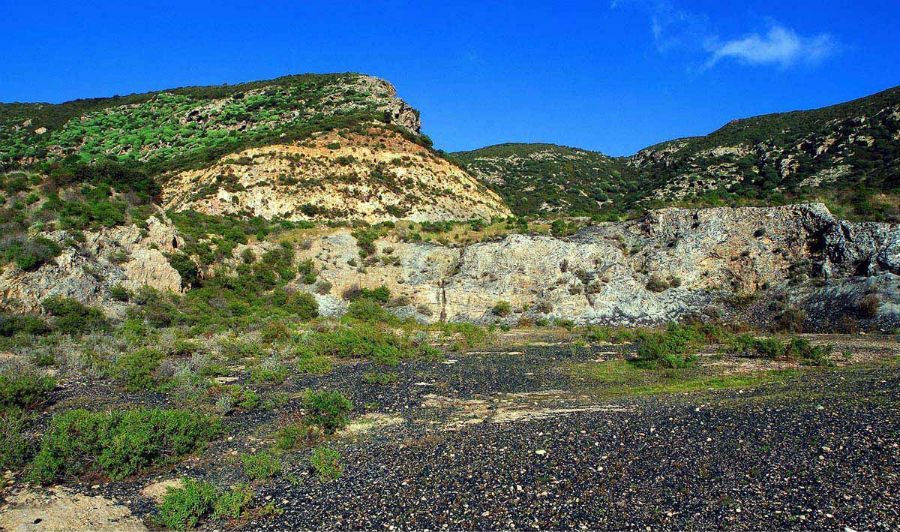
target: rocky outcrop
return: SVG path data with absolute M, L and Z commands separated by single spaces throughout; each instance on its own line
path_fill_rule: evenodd
M 58 231 L 44 235 L 61 244 L 62 253 L 36 271 L 24 271 L 11 264 L 0 274 L 0 301 L 3 305 L 22 311 L 39 312 L 41 300 L 53 296 L 70 297 L 91 305 L 100 306 L 111 316 L 118 316 L 124 312 L 126 305 L 111 298 L 110 289 L 117 284 L 134 291 L 146 285 L 159 290 L 176 292 L 181 290 L 181 276 L 169 263 L 163 253 L 173 251 L 185 243 L 170 223 L 161 213 L 148 219 L 145 228 L 140 229 L 136 226 L 122 226 L 96 232 L 87 231 L 83 233 L 84 241 L 74 246 L 67 244 L 74 236 L 65 231 Z
M 838 221 L 821 203 L 767 208 L 662 209 L 634 221 L 589 226 L 569 238 L 517 234 L 464 246 L 399 241 L 396 236 L 375 241 L 375 254 L 364 259 L 349 228 L 324 229 L 298 247 L 296 261 L 312 259 L 321 282 L 310 286 L 297 279 L 290 288 L 314 293 L 323 315 L 339 315 L 346 311 L 345 292 L 351 288 L 387 286 L 395 298 L 389 306 L 394 313 L 424 321 L 518 322 L 554 319 L 617 325 L 655 325 L 691 316 L 711 316 L 763 326 L 787 319 L 808 329 L 863 328 L 892 329 L 900 324 L 900 228 L 895 224 Z M 112 315 L 123 313 L 124 304 L 110 300 L 109 288 L 118 282 L 132 289 L 145 285 L 168 291 L 180 291 L 180 278 L 162 254 L 181 245 L 180 238 L 166 222 L 152 220 L 145 231 L 123 227 L 100 234 L 89 234 L 78 252 L 71 248 L 36 272 L 19 272 L 11 265 L 0 278 L 5 302 L 15 300 L 26 309 L 36 309 L 43 298 L 58 293 L 103 306 Z M 246 246 L 239 246 L 223 266 L 235 269 Z M 271 241 L 249 244 L 257 257 L 276 245 Z M 500 301 L 509 302 L 511 313 L 494 313 L 494 306 Z
M 793 305 L 806 314 L 807 327 L 827 326 L 834 313 L 823 311 L 822 304 L 840 295 L 840 313 L 886 328 L 900 321 L 899 227 L 890 224 L 852 223 L 836 220 L 822 204 L 770 208 L 668 209 L 652 212 L 640 220 L 591 226 L 570 238 L 518 235 L 458 248 L 418 243 L 378 242 L 379 253 L 390 252 L 391 259 L 360 268 L 353 266 L 357 251 L 354 239 L 345 231 L 317 239 L 301 258 L 313 258 L 333 288 L 331 295 L 319 296 L 333 312 L 341 312 L 340 293 L 355 284 L 370 287 L 386 284 L 399 299 L 395 312 L 427 321 L 515 322 L 522 319 L 570 319 L 580 323 L 658 324 L 695 314 L 740 315 L 751 322 L 768 322 Z M 870 295 L 881 302 L 872 316 L 858 312 L 860 301 Z M 512 314 L 497 317 L 491 310 L 500 301 L 510 302 Z M 779 307 L 764 311 L 775 300 Z

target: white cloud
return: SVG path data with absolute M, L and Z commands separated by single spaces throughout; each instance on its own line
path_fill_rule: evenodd
M 808 37 L 801 36 L 791 29 L 778 25 L 773 25 L 766 34 L 753 33 L 745 37 L 710 46 L 709 50 L 712 54 L 707 63 L 707 68 L 727 59 L 733 59 L 741 63 L 752 65 L 777 65 L 785 68 L 799 64 L 814 64 L 820 62 L 833 54 L 836 50 L 836 42 L 830 35 L 824 34 Z
M 709 18 L 705 14 L 681 8 L 675 0 L 611 0 L 610 7 L 614 9 L 630 7 L 644 13 L 650 19 L 650 27 L 657 50 L 661 52 L 670 52 L 676 50 L 694 55 L 699 61 L 704 54 L 706 58 L 699 70 L 708 69 L 723 61 L 732 60 L 747 65 L 772 65 L 784 68 L 804 64 L 816 64 L 833 55 L 838 50 L 838 44 L 832 36 L 825 33 L 812 36 L 801 36 L 791 29 L 773 22 L 766 33 L 753 33 L 741 38 L 723 41 L 717 34 Z

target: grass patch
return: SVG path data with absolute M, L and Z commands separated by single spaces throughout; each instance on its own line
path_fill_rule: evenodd
M 590 362 L 571 364 L 568 369 L 570 377 L 579 381 L 590 383 L 592 392 L 598 395 L 608 397 L 649 395 L 751 387 L 774 382 L 780 382 L 796 376 L 800 373 L 795 370 L 772 370 L 741 374 L 719 375 L 707 373 L 701 368 L 682 368 L 650 369 L 625 360 L 612 360 L 603 362 Z
M 277 457 L 267 452 L 261 452 L 253 454 L 244 453 L 240 456 L 244 472 L 251 480 L 263 480 L 268 479 L 280 474 L 282 471 L 282 463 Z
M 56 381 L 51 377 L 42 375 L 24 368 L 14 370 L 12 369 L 4 370 L 0 375 L 0 412 L 4 412 L 9 410 L 30 408 L 40 405 L 46 401 L 50 392 L 56 387 Z

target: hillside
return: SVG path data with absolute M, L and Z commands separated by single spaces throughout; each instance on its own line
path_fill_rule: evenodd
M 118 212 L 109 222 L 116 224 L 125 221 L 124 205 L 137 193 L 141 203 L 156 203 L 177 211 L 194 210 L 206 214 L 286 220 L 364 220 L 373 222 L 406 218 L 418 221 L 486 219 L 511 215 L 501 199 L 460 168 L 439 157 L 420 130 L 419 113 L 397 97 L 394 87 L 384 80 L 357 74 L 293 75 L 269 81 L 211 87 L 190 87 L 129 96 L 81 100 L 59 104 L 0 104 L 0 167 L 8 170 L 0 179 L 14 217 L 26 204 L 49 208 L 74 200 L 84 200 L 87 217 L 107 218 L 112 204 Z M 63 190 L 65 197 L 49 194 L 44 183 Z M 106 185 L 93 186 L 98 179 Z
M 512 210 L 518 214 L 580 213 L 589 214 L 605 207 L 611 207 L 638 190 L 633 177 L 634 172 L 620 159 L 612 158 L 596 152 L 548 144 L 531 144 L 512 143 L 492 146 L 472 151 L 454 153 L 449 157 L 479 178 L 504 198 Z
M 611 158 L 598 153 L 544 144 L 507 144 L 452 154 L 452 158 L 483 179 L 507 200 L 517 215 L 530 215 L 551 212 L 602 215 L 672 205 L 713 206 L 717 205 L 778 204 L 815 199 L 825 201 L 839 215 L 860 219 L 899 220 L 898 204 L 900 191 L 900 88 L 894 88 L 861 99 L 816 110 L 773 114 L 733 121 L 707 136 L 677 139 L 649 147 L 630 157 Z
M 363 134 L 343 131 L 322 134 L 301 143 L 268 145 L 231 154 L 202 169 L 182 171 L 167 178 L 163 187 L 164 207 L 178 211 L 191 210 L 213 215 L 237 215 L 246 213 L 271 219 L 309 220 L 361 219 L 371 222 L 400 219 L 418 221 L 439 220 L 488 219 L 512 215 L 501 199 L 465 171 L 391 130 L 373 127 Z
M 234 85 L 183 88 L 126 96 L 78 100 L 60 104 L 0 104 L 0 165 L 11 167 L 69 158 L 90 164 L 106 158 L 147 163 L 153 170 L 164 170 L 191 165 L 201 165 L 225 154 L 251 146 L 303 138 L 314 132 L 355 126 L 376 121 L 396 124 L 416 134 L 419 130 L 418 112 L 397 98 L 394 88 L 386 81 L 358 74 L 308 74 Z

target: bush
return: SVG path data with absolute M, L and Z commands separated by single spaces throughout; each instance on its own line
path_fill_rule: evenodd
M 775 338 L 757 338 L 749 334 L 744 334 L 734 338 L 730 343 L 729 349 L 734 353 L 746 356 L 758 355 L 764 358 L 773 359 L 781 357 L 785 354 L 787 346 Z
M 498 301 L 491 310 L 492 314 L 499 317 L 504 317 L 508 316 L 511 312 L 511 304 L 506 301 Z
M 342 294 L 344 299 L 350 301 L 355 301 L 364 299 L 373 300 L 380 303 L 387 303 L 390 299 L 390 291 L 384 284 L 374 289 L 362 288 L 355 286 L 349 288 Z
M 322 481 L 332 480 L 340 477 L 344 469 L 340 464 L 340 454 L 336 451 L 326 447 L 317 447 L 311 452 L 310 463 L 312 467 Z
M 126 354 L 120 355 L 113 367 L 113 376 L 123 383 L 128 392 L 137 392 L 151 389 L 155 383 L 153 373 L 159 366 L 164 356 L 160 351 L 148 348 L 141 348 Z
M 252 480 L 262 480 L 270 478 L 281 473 L 282 467 L 280 460 L 271 454 L 266 452 L 262 452 L 254 454 L 242 453 L 241 460 L 245 474 Z
M 363 374 L 363 381 L 370 384 L 377 384 L 382 385 L 391 384 L 397 382 L 399 378 L 397 374 L 385 372 L 367 372 Z
M 671 323 L 664 332 L 650 331 L 642 331 L 639 335 L 637 345 L 638 364 L 652 367 L 683 368 L 693 365 L 696 359 L 693 355 L 685 356 L 685 352 L 690 348 L 709 341 L 720 332 L 716 330 L 709 330 L 702 327 L 686 326 Z
M 27 417 L 22 410 L 13 408 L 0 410 L 0 471 L 17 468 L 25 464 L 31 450 L 30 442 L 26 437 Z
M 313 263 L 311 259 L 306 259 L 299 264 L 298 269 L 298 273 L 300 274 L 302 282 L 307 285 L 315 283 L 317 279 L 317 273 Z
M 197 284 L 199 280 L 199 269 L 196 263 L 186 254 L 182 252 L 174 252 L 166 255 L 169 263 L 179 274 L 181 278 L 181 287 L 186 289 Z
M 297 363 L 297 368 L 301 373 L 313 375 L 325 375 L 331 372 L 333 368 L 333 364 L 329 358 L 324 356 L 307 354 L 302 356 Z
M 167 410 L 155 408 L 138 408 L 130 410 L 119 410 L 111 412 L 93 412 L 82 409 L 71 410 L 55 415 L 43 437 L 40 449 L 31 465 L 29 480 L 46 484 L 57 480 L 90 472 L 103 474 L 114 480 L 119 480 L 158 464 L 165 463 L 200 449 L 221 432 L 220 422 L 216 419 L 186 410 Z
M 56 386 L 56 381 L 51 377 L 38 374 L 32 371 L 22 369 L 13 371 L 7 370 L 0 374 L 0 412 L 15 409 L 22 409 L 31 408 L 43 403 L 47 400 L 49 394 Z
M 42 335 L 48 333 L 50 329 L 49 325 L 43 320 L 35 316 L 28 315 L 0 314 L 0 336 L 10 337 L 18 333 L 37 335 Z
M 319 308 L 318 303 L 314 296 L 305 292 L 294 292 L 288 294 L 285 301 L 284 308 L 290 312 L 295 313 L 300 320 L 311 320 L 319 315 Z
M 360 299 L 352 302 L 349 306 L 347 314 L 350 317 L 357 320 L 372 323 L 388 320 L 389 315 L 375 300 L 367 299 Z
M 212 511 L 217 498 L 216 487 L 209 483 L 185 478 L 181 488 L 169 488 L 159 509 L 156 522 L 169 529 L 180 530 L 192 529 L 206 516 Z
M 0 246 L 4 262 L 13 262 L 21 269 L 27 271 L 36 270 L 49 261 L 60 254 L 61 250 L 58 244 L 48 239 L 41 237 L 37 237 L 30 239 L 21 238 L 11 240 L 5 243 Z
M 235 519 L 239 517 L 252 500 L 254 496 L 252 488 L 245 484 L 240 484 L 232 486 L 230 490 L 223 493 L 218 496 L 213 507 L 213 518 L 228 518 Z
M 345 427 L 349 419 L 349 414 L 352 410 L 353 406 L 349 399 L 339 392 L 332 392 L 326 391 L 316 392 L 308 391 L 303 398 L 303 406 L 307 413 L 307 419 L 309 423 L 320 426 L 326 434 L 332 434 Z
M 131 297 L 131 292 L 121 284 L 115 284 L 110 289 L 110 296 L 113 300 L 123 302 L 127 302 Z
M 802 365 L 823 366 L 827 366 L 832 364 L 830 357 L 833 348 L 829 345 L 823 346 L 812 346 L 809 341 L 803 338 L 792 337 L 788 343 L 785 352 L 785 356 L 799 359 Z
M 292 450 L 301 445 L 309 445 L 314 443 L 322 438 L 324 433 L 321 427 L 314 425 L 296 423 L 282 427 L 276 435 L 276 441 L 275 445 L 277 449 L 284 451 Z
M 250 372 L 251 380 L 256 383 L 271 382 L 269 383 L 280 384 L 284 382 L 288 375 L 288 368 L 276 359 L 273 356 L 264 360 L 259 364 L 253 367 Z
M 42 306 L 47 313 L 55 317 L 54 326 L 60 332 L 66 334 L 75 334 L 106 329 L 108 324 L 101 310 L 84 305 L 75 299 L 58 296 L 53 296 L 42 301 Z

